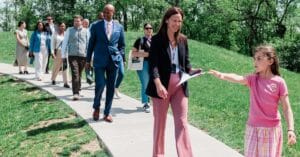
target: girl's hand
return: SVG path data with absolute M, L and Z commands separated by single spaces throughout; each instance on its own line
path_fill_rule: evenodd
M 161 84 L 157 87 L 156 86 L 158 96 L 164 99 L 166 99 L 168 95 L 168 93 L 164 86 Z
M 296 144 L 296 136 L 294 132 L 295 131 L 288 131 L 288 145 L 292 145 Z
M 207 73 L 211 74 L 216 77 L 220 79 L 224 78 L 223 74 L 221 72 L 214 70 L 209 70 L 209 72 Z

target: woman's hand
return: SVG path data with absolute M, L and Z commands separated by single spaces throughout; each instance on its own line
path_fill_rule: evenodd
M 164 86 L 161 84 L 157 86 L 156 87 L 158 96 L 164 99 L 166 99 L 168 95 L 168 93 Z
M 33 52 L 29 52 L 29 56 L 30 58 L 34 57 L 34 56 Z
M 197 69 L 191 69 L 189 72 L 190 75 L 194 75 L 195 74 L 203 72 L 201 71 L 203 70 L 199 68 Z
M 86 69 L 89 70 L 91 69 L 91 64 L 90 63 L 86 63 L 85 66 Z
M 132 55 L 131 53 L 132 57 L 139 57 L 138 54 L 139 56 L 138 51 L 132 51 Z
M 52 58 L 55 59 L 56 59 L 56 54 L 51 53 Z
M 288 145 L 292 145 L 296 144 L 296 136 L 294 132 L 295 131 L 290 131 L 292 130 L 288 131 Z

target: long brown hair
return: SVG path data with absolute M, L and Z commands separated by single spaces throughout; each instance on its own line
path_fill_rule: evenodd
M 264 54 L 263 55 L 267 56 L 269 60 L 273 59 L 273 64 L 271 66 L 271 71 L 273 75 L 277 75 L 280 76 L 279 67 L 279 60 L 276 54 L 276 51 L 274 47 L 270 45 L 266 44 L 262 44 L 264 45 L 260 45 L 255 48 L 253 54 L 260 52 Z
M 166 21 L 173 15 L 180 14 L 182 17 L 183 20 L 184 15 L 182 10 L 180 8 L 176 7 L 172 7 L 168 9 L 165 13 L 161 22 L 160 27 L 158 33 L 158 34 L 162 35 L 165 39 L 166 41 L 167 37 L 167 25 Z M 174 35 L 176 42 L 178 42 L 181 29 L 180 27 L 179 29 Z

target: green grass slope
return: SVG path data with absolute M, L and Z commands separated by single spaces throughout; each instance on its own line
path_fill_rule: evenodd
M 247 88 L 243 86 L 219 80 L 209 75 L 204 75 L 200 77 L 193 79 L 189 82 L 190 95 L 189 100 L 189 120 L 191 124 L 205 131 L 212 136 L 225 143 L 238 151 L 243 152 L 243 142 L 245 126 L 248 114 L 249 102 L 249 92 Z M 221 48 L 205 44 L 195 41 L 189 40 L 189 45 L 191 62 L 193 66 L 202 68 L 206 71 L 210 69 L 215 69 L 224 72 L 232 72 L 244 75 L 251 73 L 254 69 L 252 65 L 252 58 Z M 282 76 L 286 80 L 289 90 L 290 99 L 295 119 L 295 127 L 298 137 L 300 128 L 300 116 L 298 116 L 300 113 L 300 98 L 299 94 L 300 84 L 300 74 L 281 69 Z M 15 46 L 15 40 L 12 33 L 0 33 L 0 62 L 11 63 L 13 62 Z M 140 85 L 136 72 L 126 70 L 124 80 L 120 88 L 121 92 L 139 99 Z M 284 129 L 283 128 L 284 138 L 284 151 L 283 156 L 288 157 L 293 157 L 300 156 L 300 145 L 298 144 L 292 147 L 288 147 L 286 144 L 286 133 L 287 133 L 283 116 L 282 117 Z M 126 54 L 131 49 L 135 40 L 142 35 L 142 33 L 130 32 L 126 32 Z
M 207 74 L 189 81 L 190 96 L 189 99 L 189 122 L 196 127 L 206 131 L 206 132 L 239 151 L 239 152 L 243 152 L 243 147 L 244 131 L 247 119 L 249 107 L 249 91 L 247 87 L 219 80 Z M 189 46 L 191 62 L 193 66 L 202 68 L 206 71 L 210 69 L 215 69 L 224 72 L 232 72 L 244 75 L 251 73 L 254 69 L 252 63 L 252 58 L 222 48 L 201 43 L 193 40 L 189 40 Z M 298 116 L 300 113 L 300 98 L 299 94 L 300 84 L 300 74 L 281 69 L 282 76 L 286 81 L 289 88 L 290 99 L 294 114 L 295 120 L 295 130 L 300 130 L 300 117 Z M 139 93 L 140 87 L 137 75 L 135 71 L 126 71 L 125 79 L 122 84 L 121 91 L 134 97 L 139 98 Z M 289 157 L 300 156 L 300 145 L 298 144 L 292 147 L 287 147 L 286 142 L 286 134 L 285 121 L 283 121 L 284 128 L 283 132 L 285 137 L 284 140 L 284 151 L 283 156 Z M 126 34 L 127 52 L 130 50 L 134 42 L 141 33 L 127 32 Z

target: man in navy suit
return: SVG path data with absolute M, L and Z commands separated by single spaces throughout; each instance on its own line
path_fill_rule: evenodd
M 124 30 L 122 25 L 118 22 L 113 20 L 113 17 L 115 10 L 114 6 L 110 4 L 106 4 L 103 11 L 104 16 L 104 20 L 99 21 L 91 26 L 90 34 L 91 32 L 87 53 L 86 63 L 86 67 L 88 70 L 91 66 L 90 64 L 92 55 L 94 51 L 93 65 L 95 73 L 95 94 L 93 108 L 94 108 L 93 117 L 94 120 L 99 120 L 100 102 L 105 85 L 106 85 L 106 99 L 105 104 L 104 115 L 103 119 L 107 122 L 112 122 L 113 120 L 110 114 L 111 107 L 114 94 L 115 82 L 118 69 L 118 65 L 125 57 L 124 49 L 125 47 Z

